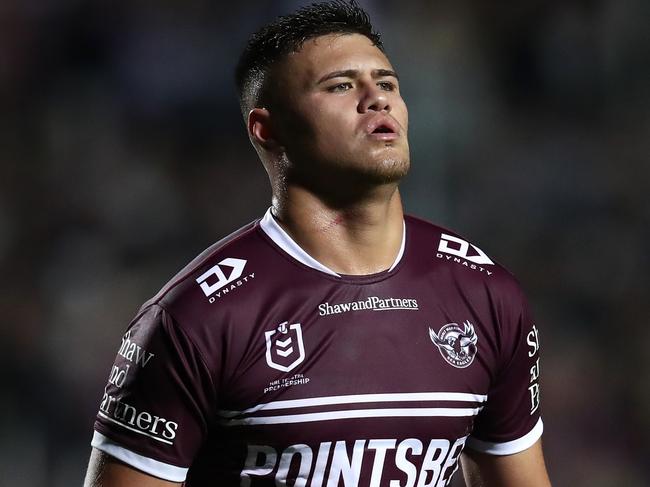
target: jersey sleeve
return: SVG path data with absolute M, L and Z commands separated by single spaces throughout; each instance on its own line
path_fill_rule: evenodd
M 501 360 L 499 370 L 488 392 L 487 403 L 477 417 L 472 434 L 468 439 L 467 446 L 479 452 L 496 455 L 508 455 L 520 452 L 532 446 L 542 435 L 543 425 L 540 414 L 540 393 L 539 378 L 540 372 L 539 349 L 539 332 L 531 317 L 527 301 L 519 287 L 511 294 L 500 307 L 498 312 L 500 323 Z
M 141 312 L 123 336 L 103 394 L 96 420 L 92 446 L 143 472 L 170 481 L 183 482 L 195 455 L 204 441 L 211 421 L 210 413 L 216 400 L 216 388 L 211 375 L 198 350 L 170 315 L 158 305 L 153 305 Z

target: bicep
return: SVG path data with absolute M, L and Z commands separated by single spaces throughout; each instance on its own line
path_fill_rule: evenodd
M 480 453 L 470 449 L 465 450 L 461 458 L 461 462 L 466 483 L 468 487 L 550 487 L 551 485 L 546 469 L 540 439 L 531 447 L 516 454 L 499 456 Z
M 91 454 L 86 476 L 84 483 L 84 487 L 168 487 L 179 486 L 183 484 L 160 479 L 144 473 L 123 463 L 111 456 L 93 447 Z

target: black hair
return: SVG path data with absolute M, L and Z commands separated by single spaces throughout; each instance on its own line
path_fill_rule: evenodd
M 236 82 L 242 114 L 246 117 L 249 110 L 266 102 L 268 82 L 273 65 L 290 53 L 299 51 L 306 40 L 329 34 L 360 34 L 369 38 L 383 53 L 384 49 L 379 33 L 374 30 L 367 13 L 353 0 L 334 0 L 309 5 L 301 8 L 292 14 L 281 16 L 260 29 L 251 36 L 239 59 L 235 74 Z

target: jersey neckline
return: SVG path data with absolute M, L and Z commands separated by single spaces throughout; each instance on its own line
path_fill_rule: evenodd
M 334 271 L 314 258 L 298 245 L 284 229 L 278 223 L 272 212 L 272 208 L 270 206 L 264 216 L 259 222 L 260 228 L 263 232 L 281 251 L 289 256 L 293 260 L 301 264 L 335 279 L 358 283 L 374 282 L 390 275 L 396 268 L 401 261 L 405 252 L 406 242 L 406 225 L 403 218 L 402 241 L 399 250 L 393 263 L 388 269 L 372 274 L 354 275 L 340 274 Z

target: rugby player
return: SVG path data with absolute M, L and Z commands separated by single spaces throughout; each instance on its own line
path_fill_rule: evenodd
M 253 35 L 240 59 L 236 75 L 247 132 L 269 176 L 274 197 L 268 213 L 207 249 L 143 305 L 123 336 L 98 410 L 86 487 L 231 486 L 446 486 L 461 462 L 469 486 L 549 487 L 541 446 L 542 425 L 539 408 L 539 336 L 517 281 L 479 248 L 454 233 L 403 213 L 398 184 L 409 168 L 408 115 L 396 73 L 366 15 L 355 3 L 337 1 L 309 6 L 273 22 Z

